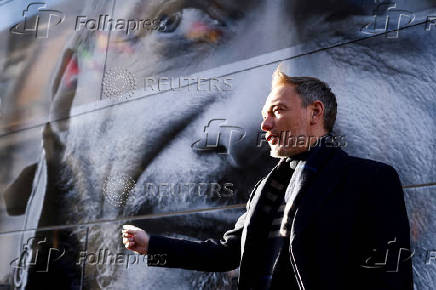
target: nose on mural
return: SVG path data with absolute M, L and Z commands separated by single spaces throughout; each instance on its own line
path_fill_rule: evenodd
M 213 119 L 204 127 L 204 131 L 202 136 L 191 145 L 192 149 L 199 154 L 215 154 L 228 161 L 231 166 L 237 168 L 242 168 L 247 166 L 265 152 L 264 143 L 258 139 L 262 136 L 260 131 L 253 128 L 247 128 L 230 124 L 226 119 Z

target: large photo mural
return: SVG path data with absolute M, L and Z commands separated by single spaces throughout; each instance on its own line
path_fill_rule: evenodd
M 261 109 L 271 89 L 271 75 L 278 65 L 290 76 L 314 76 L 328 83 L 337 96 L 338 110 L 334 133 L 343 150 L 349 154 L 388 163 L 397 170 L 402 183 L 411 230 L 410 257 L 413 263 L 414 286 L 416 290 L 434 289 L 436 285 L 436 104 L 435 91 L 436 1 L 430 0 L 338 0 L 334 1 L 266 0 L 54 0 L 48 1 L 10 0 L 0 2 L 0 179 L 0 289 L 237 289 L 238 269 L 228 272 L 206 272 L 146 266 L 148 257 L 134 254 L 124 248 L 119 234 L 123 224 L 133 224 L 151 233 L 193 240 L 220 239 L 244 211 L 247 200 L 254 186 L 278 162 L 269 155 L 269 147 L 260 126 L 262 120 Z

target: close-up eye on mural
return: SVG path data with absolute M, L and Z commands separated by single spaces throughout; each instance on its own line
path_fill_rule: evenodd
M 436 290 L 436 84 L 434 48 L 436 44 L 436 0 L 41 0 L 0 0 L 0 243 L 0 289 L 165 289 Z

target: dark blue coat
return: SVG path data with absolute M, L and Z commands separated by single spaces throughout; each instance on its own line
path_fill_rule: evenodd
M 290 260 L 300 289 L 313 290 L 324 289 L 401 290 L 413 290 L 409 223 L 405 206 L 402 187 L 397 172 L 390 166 L 380 162 L 350 156 L 338 147 L 322 147 L 316 158 L 309 158 L 303 171 L 306 182 L 299 193 L 301 198 L 296 211 L 290 235 Z M 174 267 L 204 271 L 230 271 L 240 266 L 239 289 L 251 289 L 252 276 L 256 274 L 257 253 L 267 233 L 269 220 L 262 215 L 262 189 L 268 176 L 257 183 L 248 200 L 245 213 L 239 217 L 233 229 L 226 232 L 221 241 L 211 239 L 199 242 L 151 235 L 148 254 L 166 253 L 165 267 Z M 287 285 L 283 285 L 283 289 L 291 289 Z

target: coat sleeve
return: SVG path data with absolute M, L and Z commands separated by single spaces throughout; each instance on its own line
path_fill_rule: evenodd
M 255 186 L 246 205 L 246 210 L 238 219 L 233 229 L 226 231 L 221 240 L 209 239 L 202 241 L 193 241 L 156 235 L 151 235 L 150 237 L 147 261 L 147 266 L 156 266 L 214 272 L 221 272 L 228 271 L 238 268 L 240 263 L 241 243 L 241 237 L 245 220 L 247 217 L 251 200 L 260 182 L 260 180 Z
M 412 269 L 411 256 L 413 255 L 413 251 L 410 246 L 410 227 L 404 200 L 404 194 L 399 177 L 395 169 L 388 165 L 384 164 L 377 169 L 375 179 L 373 185 L 374 190 L 369 195 L 366 202 L 366 217 L 367 225 L 365 228 L 365 240 L 364 247 L 368 256 L 364 264 L 361 269 L 361 281 L 368 284 L 366 289 L 395 290 L 413 290 Z

